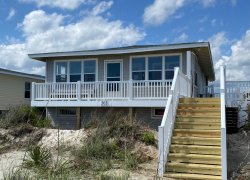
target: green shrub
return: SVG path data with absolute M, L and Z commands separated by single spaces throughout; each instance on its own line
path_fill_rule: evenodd
M 156 140 L 154 134 L 152 132 L 146 131 L 140 134 L 140 140 L 148 145 L 155 145 L 156 144 Z
M 90 138 L 85 142 L 80 151 L 80 156 L 86 158 L 105 159 L 113 158 L 117 158 L 121 156 L 121 150 L 115 141 L 111 142 L 107 141 L 100 137 L 92 137 L 94 138 Z
M 42 147 L 38 145 L 36 146 L 31 147 L 31 148 L 28 152 L 27 156 L 24 160 L 24 164 L 28 166 L 42 166 L 47 165 L 47 164 L 51 159 L 51 154 L 49 150 L 44 147 Z
M 138 166 L 139 162 L 138 158 L 133 154 L 127 154 L 125 160 L 125 165 L 126 169 L 134 169 Z
M 10 108 L 8 112 L 4 114 L 0 121 L 0 127 L 7 128 L 11 127 L 15 127 L 22 124 L 29 124 L 33 126 L 40 127 L 46 127 L 50 126 L 50 120 L 46 118 L 43 118 L 42 113 L 38 108 L 33 108 L 27 105 L 20 105 L 22 106 L 12 107 Z

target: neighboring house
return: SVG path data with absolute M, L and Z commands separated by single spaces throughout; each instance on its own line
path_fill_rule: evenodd
M 43 83 L 44 81 L 44 77 L 42 76 L 37 75 L 18 72 L 0 68 L 0 114 L 4 113 L 5 111 L 9 110 L 10 107 L 19 106 L 17 105 L 25 104 L 30 105 L 31 103 L 31 84 L 32 82 Z
M 137 118 L 147 123 L 152 127 L 156 128 L 160 125 L 173 79 L 174 75 L 174 67 L 179 67 L 181 72 L 192 81 L 190 84 L 183 84 L 181 88 L 189 88 L 189 92 L 194 96 L 204 95 L 208 81 L 213 81 L 215 78 L 209 43 L 205 42 L 199 43 L 189 43 L 183 44 L 132 46 L 127 47 L 82 51 L 64 52 L 33 54 L 29 54 L 29 57 L 46 63 L 46 76 L 45 83 L 34 83 L 32 106 L 47 107 L 47 115 L 51 117 L 54 123 L 62 128 L 73 129 L 82 127 L 89 119 L 94 112 L 101 113 L 112 107 L 125 113 L 136 114 Z
M 93 112 L 101 115 L 111 108 L 131 116 L 135 114 L 138 119 L 147 123 L 151 127 L 158 128 L 158 143 L 159 153 L 158 175 L 181 179 L 227 179 L 226 131 L 225 120 L 225 70 L 221 67 L 220 79 L 221 83 L 220 94 L 221 98 L 211 98 L 211 89 L 207 89 L 208 81 L 215 81 L 215 76 L 209 42 L 180 44 L 134 46 L 115 48 L 83 51 L 30 54 L 29 57 L 46 63 L 46 83 L 32 83 L 32 106 L 45 107 L 54 124 L 62 128 L 76 129 L 83 127 L 90 119 Z

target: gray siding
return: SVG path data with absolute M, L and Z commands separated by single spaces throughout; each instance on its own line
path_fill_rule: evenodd
M 52 122 L 52 125 L 56 127 L 59 127 L 61 129 L 76 129 L 77 125 L 77 121 L 76 116 L 57 116 L 57 108 L 46 108 L 47 113 L 47 117 L 51 118 Z
M 186 52 L 185 52 L 183 53 L 182 54 L 182 71 L 186 76 L 187 74 L 187 59 Z
M 105 80 L 104 69 L 104 61 L 107 60 L 123 60 L 123 80 L 125 81 L 129 80 L 130 76 L 130 56 L 134 56 L 139 55 L 139 56 L 148 55 L 153 55 L 173 53 L 182 53 L 183 57 L 182 67 L 181 68 L 186 75 L 186 51 L 181 50 L 179 51 L 159 51 L 143 53 L 126 54 L 116 55 L 109 55 L 95 56 L 77 57 L 58 58 L 52 59 L 48 59 L 46 63 L 46 78 L 47 82 L 53 82 L 54 76 L 53 78 L 54 72 L 54 60 L 62 60 L 69 61 L 67 60 L 92 59 L 96 59 L 98 60 L 97 64 L 98 62 L 98 81 L 103 81 Z
M 102 107 L 98 108 L 92 107 L 94 108 L 91 107 L 87 108 L 81 108 L 81 124 L 82 128 L 86 127 L 86 126 L 90 121 L 91 119 L 96 118 L 100 119 L 101 118 L 105 117 L 105 114 L 110 110 L 111 110 L 115 112 L 120 112 L 125 114 L 123 115 L 128 115 L 129 111 L 129 108 L 106 108 Z M 77 116 L 73 116 L 67 117 L 57 116 L 56 109 L 57 108 L 47 108 L 47 115 L 52 119 L 53 125 L 57 126 L 62 129 L 75 129 L 77 124 L 76 117 Z M 161 122 L 161 118 L 152 118 L 151 115 L 151 108 L 133 108 L 133 114 L 136 118 L 139 121 L 150 128 L 157 129 Z

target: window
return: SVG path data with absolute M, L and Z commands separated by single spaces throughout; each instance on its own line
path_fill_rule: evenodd
M 152 118 L 162 118 L 164 114 L 165 109 L 163 108 L 152 108 L 151 113 Z
M 70 62 L 70 82 L 74 82 L 81 81 L 81 61 L 74 61 Z
M 56 82 L 75 82 L 80 81 L 91 82 L 96 80 L 96 61 L 94 60 L 85 60 L 81 61 L 72 61 L 56 62 L 55 65 L 55 78 Z
M 76 108 L 57 108 L 57 116 L 75 116 L 76 114 Z
M 25 92 L 24 97 L 26 98 L 30 98 L 31 94 L 31 90 L 30 92 L 31 88 L 31 83 L 29 82 L 25 82 Z
M 162 56 L 159 56 L 155 57 L 149 57 L 148 60 L 148 67 L 149 71 L 148 74 L 148 79 L 151 80 L 162 80 Z
M 87 61 L 83 61 L 84 71 L 84 81 L 86 82 L 90 82 L 95 81 L 96 77 L 95 78 L 96 74 L 96 61 L 94 60 L 85 60 Z
M 56 62 L 56 82 L 67 82 L 67 62 Z
M 145 58 L 143 57 L 139 57 L 141 58 L 133 58 L 132 61 L 132 79 L 135 80 L 145 80 Z
M 174 56 L 165 56 L 165 77 L 166 81 L 168 79 L 173 79 L 174 75 L 174 69 L 175 67 L 179 67 L 180 56 L 176 55 Z

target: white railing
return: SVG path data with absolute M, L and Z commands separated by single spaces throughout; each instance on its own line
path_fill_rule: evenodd
M 167 157 L 169 150 L 170 145 L 175 121 L 176 112 L 180 96 L 185 97 L 190 97 L 191 95 L 191 80 L 179 70 L 178 66 L 176 69 L 175 67 L 174 77 L 173 81 L 168 98 L 163 117 L 161 124 L 162 125 L 158 127 L 158 149 L 159 157 L 158 174 L 161 178 L 162 177 L 164 172 L 165 172 L 165 165 L 167 161 Z
M 152 80 L 148 81 L 117 81 L 87 82 L 81 82 L 59 83 L 32 83 L 32 101 L 45 101 L 52 100 L 50 101 L 65 100 L 73 101 L 92 100 L 104 100 L 102 99 L 109 100 L 129 100 L 134 99 L 138 100 L 143 99 L 165 99 L 168 97 L 172 83 L 172 80 Z
M 220 89 L 221 107 L 221 154 L 222 160 L 221 158 L 222 172 L 222 178 L 223 180 L 227 180 L 227 147 L 226 130 L 226 114 L 225 110 L 226 106 L 226 100 L 225 102 L 226 96 L 225 89 L 226 75 L 226 71 L 224 66 L 221 66 L 220 69 Z

